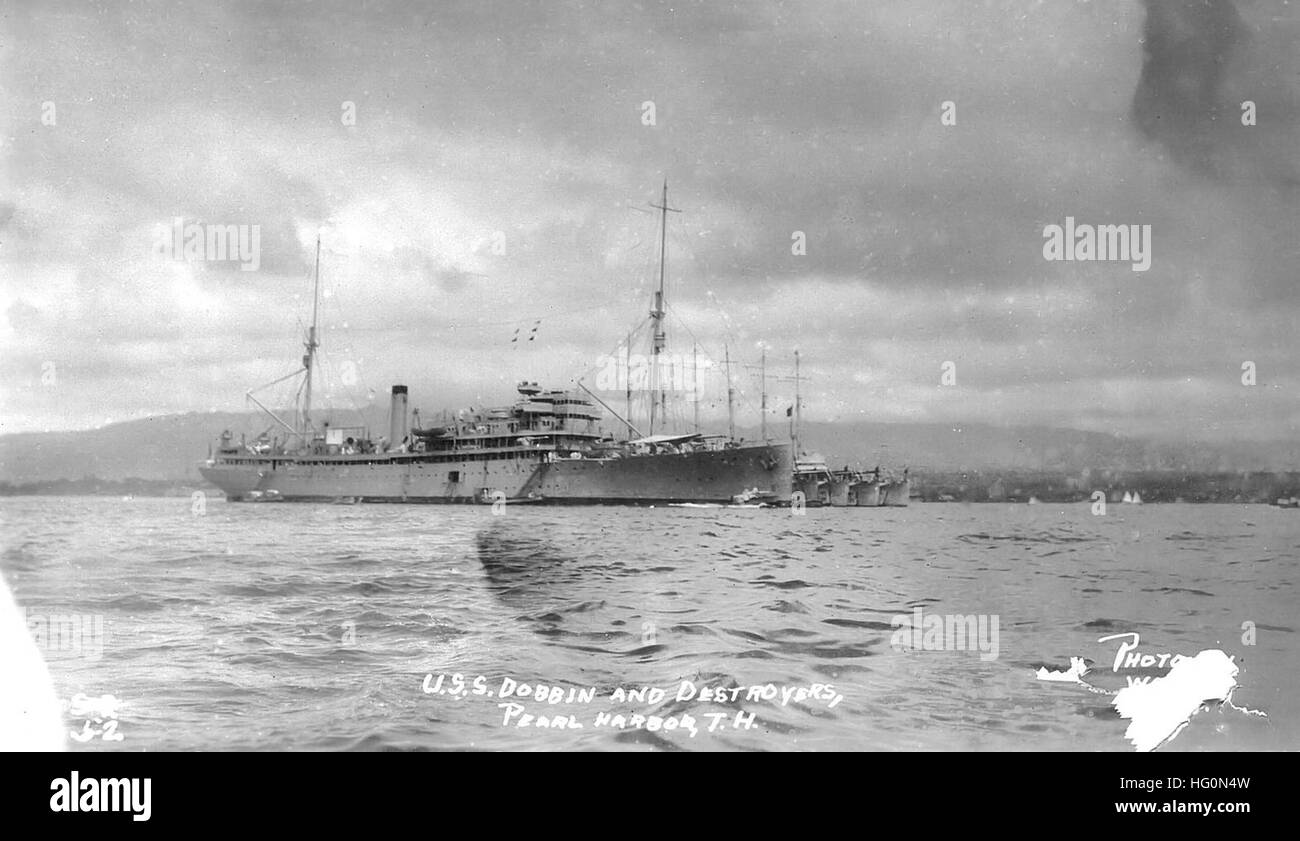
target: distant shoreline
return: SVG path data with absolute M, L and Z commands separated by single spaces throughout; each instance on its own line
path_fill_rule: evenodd
M 917 503 L 1028 503 L 1031 498 L 1042 504 L 1090 503 L 1098 491 L 1104 493 L 1108 505 L 1121 505 L 1126 492 L 1140 495 L 1142 504 L 1185 503 L 1273 504 L 1280 498 L 1300 497 L 1300 472 L 1265 472 L 1209 473 L 1172 471 L 1095 471 L 1088 473 L 1045 471 L 984 470 L 976 471 L 912 471 L 912 502 Z M 78 479 L 57 479 L 29 482 L 0 482 L 0 497 L 31 496 L 94 496 L 189 497 L 198 492 L 212 499 L 222 498 L 221 491 L 198 480 L 125 478 L 105 479 L 89 476 Z
M 21 483 L 0 482 L 0 497 L 21 496 L 131 496 L 164 497 L 189 497 L 196 491 L 219 496 L 220 492 L 199 482 L 135 479 L 109 480 L 87 477 L 78 480 L 63 479 Z

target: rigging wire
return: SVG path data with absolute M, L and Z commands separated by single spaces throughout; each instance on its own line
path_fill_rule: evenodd
M 706 357 L 718 364 L 718 357 L 703 343 L 698 339 L 685 321 L 673 311 L 668 314 L 679 324 L 694 341 L 698 345 L 706 350 Z M 748 392 L 732 380 L 732 386 L 740 395 L 745 406 L 755 414 L 761 418 L 762 413 L 761 408 L 754 405 Z M 730 377 L 730 372 L 725 372 L 723 377 Z M 733 364 L 737 363 L 733 359 Z

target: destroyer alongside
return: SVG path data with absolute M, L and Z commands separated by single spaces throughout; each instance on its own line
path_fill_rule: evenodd
M 824 458 L 818 455 L 802 455 L 796 460 L 793 491 L 801 494 L 806 504 L 812 506 L 849 507 L 907 507 L 911 491 L 909 470 L 905 469 L 900 477 L 893 478 L 883 477 L 879 466 L 871 471 L 856 470 L 846 467 L 836 470 L 829 468 Z

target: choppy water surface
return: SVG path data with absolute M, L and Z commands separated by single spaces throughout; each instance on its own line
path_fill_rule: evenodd
M 1218 708 L 1202 713 L 1164 750 L 1300 749 L 1300 635 L 1296 635 L 1300 513 L 1261 506 L 1175 505 L 1113 506 L 1106 516 L 1091 516 L 1088 505 L 923 505 L 891 510 L 813 509 L 799 517 L 786 510 L 519 506 L 494 516 L 489 507 L 238 505 L 211 500 L 199 516 L 188 499 L 11 498 L 0 501 L 0 566 L 28 616 L 75 614 L 103 618 L 102 654 L 49 652 L 50 673 L 61 697 L 113 695 L 120 741 L 70 741 L 72 750 L 567 749 L 1131 750 L 1106 695 L 1034 679 L 1039 665 L 1067 666 L 1070 655 L 1087 657 L 1107 673 L 1118 644 L 1099 637 L 1137 631 L 1142 652 L 1188 654 L 1221 647 L 1240 665 L 1235 703 L 1267 712 L 1267 719 Z M 498 697 L 427 693 L 425 676 L 480 675 L 494 696 L 505 677 L 522 683 L 596 688 L 594 702 L 525 703 L 528 714 L 575 717 L 582 730 L 503 726 Z M 997 616 L 997 659 L 972 651 L 895 649 L 892 618 L 925 613 Z M 724 701 L 676 700 L 682 680 L 710 688 L 829 685 L 822 698 Z M 695 718 L 699 734 L 594 726 L 601 712 Z M 610 700 L 617 687 L 662 687 L 669 697 L 657 703 Z M 1121 675 L 1101 674 L 1099 684 L 1114 690 L 1125 683 Z M 755 716 L 752 728 L 734 727 L 736 711 Z M 1254 646 L 1243 643 L 1245 622 L 1254 622 Z M 85 732 L 82 719 L 71 711 L 68 728 Z

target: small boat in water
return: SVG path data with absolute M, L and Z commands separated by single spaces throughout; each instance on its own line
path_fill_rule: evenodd
M 476 501 L 481 504 L 493 505 L 497 503 L 513 505 L 528 503 L 538 503 L 543 502 L 545 498 L 536 492 L 531 492 L 525 496 L 508 497 L 503 490 L 484 488 L 480 492 Z
M 775 495 L 769 492 L 762 491 L 758 488 L 754 487 L 732 497 L 732 504 L 726 507 L 749 507 L 753 508 L 768 507 L 777 500 Z

